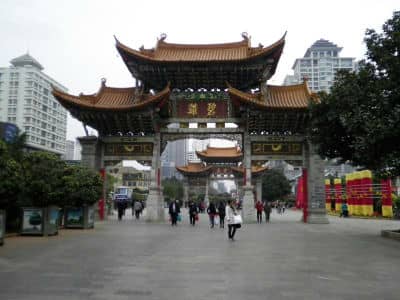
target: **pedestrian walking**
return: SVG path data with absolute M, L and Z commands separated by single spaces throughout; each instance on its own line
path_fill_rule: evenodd
M 171 219 L 171 225 L 173 226 L 177 226 L 177 223 L 178 215 L 180 212 L 180 208 L 179 201 L 177 200 L 173 201 L 172 201 L 169 206 L 169 212 Z
M 239 214 L 238 213 L 236 209 L 232 200 L 228 200 L 228 202 L 226 206 L 225 213 L 227 221 L 228 227 L 228 238 L 233 241 L 235 240 L 234 238 L 236 231 L 237 228 L 239 228 L 240 224 L 236 224 L 235 221 L 235 216 Z
M 224 228 L 224 223 L 226 211 L 225 213 L 225 203 L 222 201 L 220 201 L 218 207 L 218 211 L 220 222 L 220 228 Z
M 258 199 L 255 205 L 255 207 L 257 214 L 257 223 L 262 223 L 262 215 L 264 208 L 264 207 L 263 203 L 259 200 Z
M 123 201 L 124 200 L 118 199 L 117 202 L 118 218 L 119 221 L 121 221 L 124 214 L 124 209 L 125 205 Z
M 340 217 L 348 217 L 348 206 L 346 201 L 344 201 L 341 206 L 341 212 Z
M 265 217 L 267 224 L 270 220 L 270 216 L 271 210 L 272 209 L 271 207 L 271 203 L 266 201 L 265 201 L 264 205 L 264 209 Z
M 212 202 L 210 202 L 208 207 L 207 210 L 208 216 L 209 214 L 210 226 L 212 228 L 214 228 L 215 223 L 215 219 L 214 219 L 217 212 L 216 209 L 215 204 Z
M 197 205 L 193 202 L 195 201 L 191 201 L 189 204 L 189 213 L 190 223 L 192 226 L 196 226 L 195 225 L 196 218 L 198 218 L 198 210 Z
M 135 201 L 133 208 L 136 220 L 138 220 L 139 219 L 142 208 L 142 205 L 140 201 Z

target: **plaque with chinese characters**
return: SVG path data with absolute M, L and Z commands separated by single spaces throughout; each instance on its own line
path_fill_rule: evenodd
M 123 143 L 119 144 L 114 143 L 110 144 L 106 144 L 105 147 L 104 154 L 108 156 L 136 156 L 153 155 L 153 143 Z
M 300 143 L 275 143 L 257 142 L 253 142 L 251 145 L 251 151 L 252 155 L 302 155 L 302 144 Z
M 227 103 L 222 101 L 178 101 L 178 117 L 185 118 L 222 118 L 227 117 Z

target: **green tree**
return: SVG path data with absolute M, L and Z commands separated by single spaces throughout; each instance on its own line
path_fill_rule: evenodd
M 19 200 L 19 205 L 28 205 L 40 207 L 44 207 L 50 205 L 59 205 L 63 197 L 62 188 L 63 186 L 62 177 L 65 166 L 65 163 L 59 159 L 56 155 L 45 152 L 41 152 L 39 151 L 25 154 L 22 161 L 22 195 Z
M 368 29 L 364 40 L 367 47 L 366 59 L 360 62 L 358 72 L 339 71 L 337 75 L 330 94 L 320 93 L 320 103 L 313 103 L 310 107 L 310 136 L 316 145 L 321 156 L 331 158 L 339 158 L 340 162 L 349 161 L 354 165 L 362 166 L 382 175 L 391 176 L 400 175 L 400 55 L 400 13 L 397 13 L 383 25 L 383 33 L 378 33 L 372 29 Z
M 20 166 L 17 162 L 11 155 L 7 145 L 4 141 L 0 140 L 0 209 L 7 209 L 11 205 L 15 203 L 21 188 L 21 171 Z
M 289 180 L 285 177 L 282 171 L 275 169 L 271 169 L 264 174 L 262 178 L 262 193 L 263 197 L 268 201 L 274 201 L 282 198 L 286 196 L 291 193 L 291 188 Z
M 103 183 L 100 175 L 96 172 L 85 167 L 81 166 L 66 166 L 64 170 L 63 169 L 62 184 L 63 188 L 61 190 L 63 197 L 63 205 L 79 206 L 87 205 L 91 205 L 100 199 L 103 189 Z
M 163 194 L 165 198 L 172 199 L 177 199 L 182 200 L 183 198 L 183 186 L 181 182 L 182 181 L 180 181 L 174 177 L 170 178 L 164 179 L 162 183 L 163 187 Z

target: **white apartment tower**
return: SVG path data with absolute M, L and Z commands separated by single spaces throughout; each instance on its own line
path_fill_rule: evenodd
M 310 48 L 308 48 L 303 58 L 296 59 L 292 68 L 294 71 L 294 75 L 289 75 L 285 77 L 284 85 L 294 84 L 303 82 L 304 78 L 308 80 L 308 85 L 311 90 L 315 92 L 323 91 L 328 92 L 333 84 L 336 72 L 341 69 L 350 70 L 355 70 L 356 67 L 355 58 L 345 57 L 338 57 L 342 49 L 328 40 L 320 39 L 315 42 Z
M 65 87 L 44 73 L 42 65 L 29 54 L 26 54 L 11 60 L 11 66 L 7 68 L 0 68 L 0 121 L 12 123 L 16 124 L 22 132 L 25 132 L 27 136 L 27 146 L 32 149 L 49 151 L 61 155 L 65 154 L 66 150 L 66 136 L 67 114 L 66 110 L 61 106 L 51 94 L 52 86 L 63 91 L 68 91 Z

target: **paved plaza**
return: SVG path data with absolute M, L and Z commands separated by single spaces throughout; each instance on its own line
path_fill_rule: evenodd
M 287 211 L 283 216 L 273 213 L 271 223 L 244 225 L 237 233 L 237 241 L 229 241 L 225 230 L 219 228 L 209 229 L 207 215 L 201 215 L 199 226 L 191 227 L 187 218 L 175 228 L 167 224 L 148 224 L 143 221 L 135 221 L 129 216 L 121 222 L 113 219 L 97 224 L 95 230 L 61 230 L 57 237 L 7 237 L 5 246 L 0 248 L 0 300 L 27 299 L 99 299 L 174 299 L 230 299 L 400 299 L 399 279 L 400 275 L 400 242 L 380 237 L 380 229 L 400 228 L 400 221 L 330 218 L 330 225 L 310 225 L 299 222 L 300 212 Z

